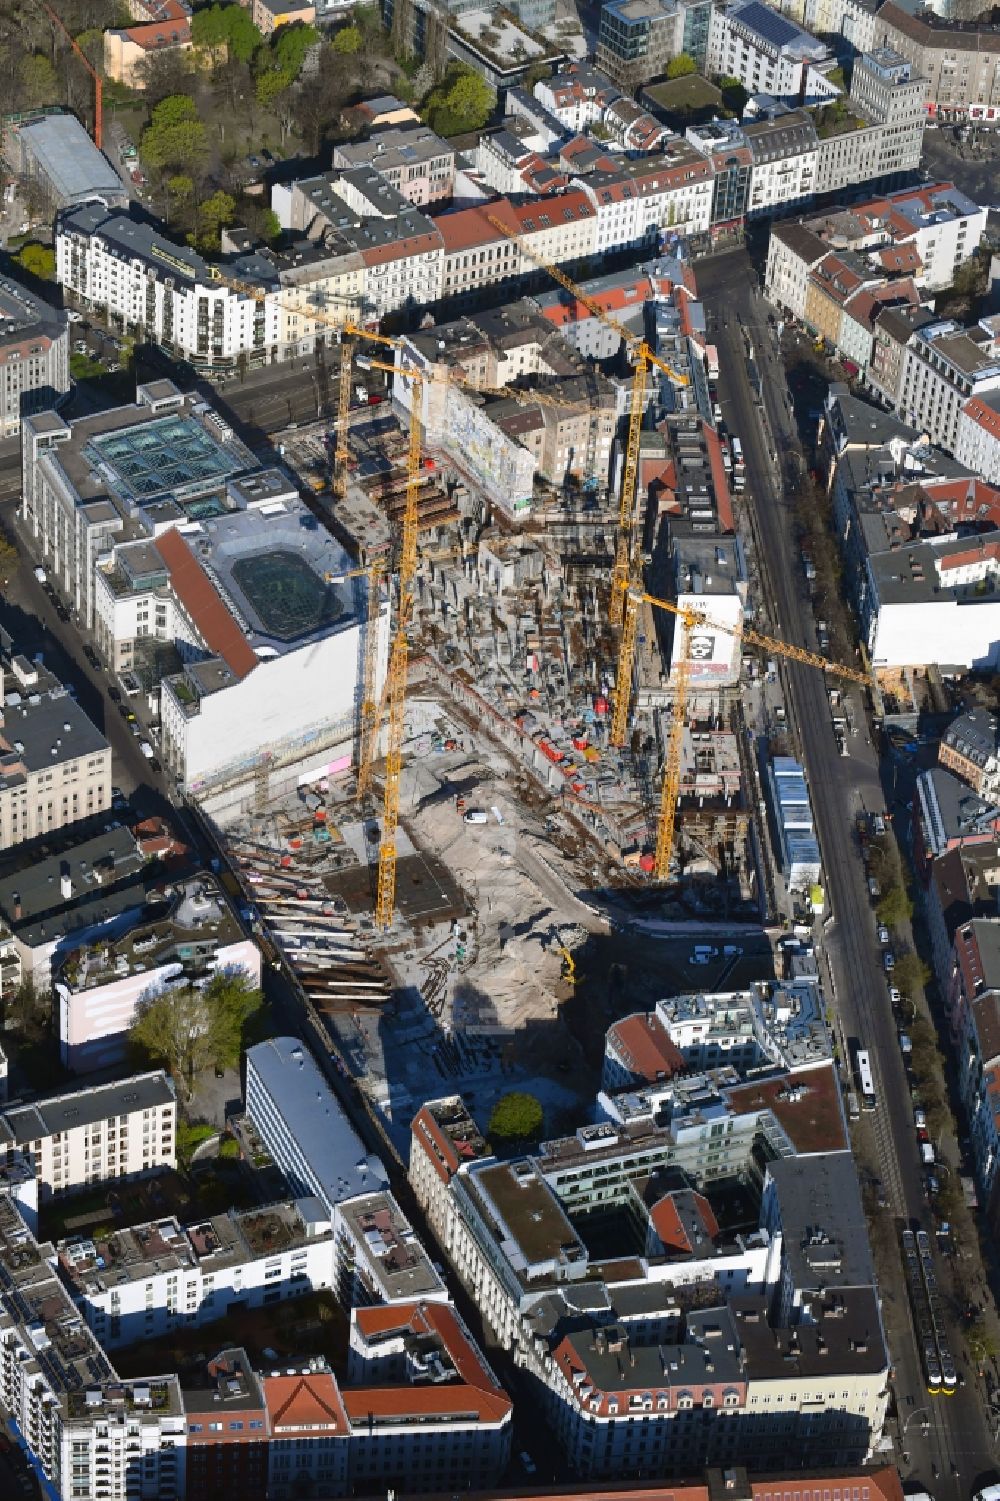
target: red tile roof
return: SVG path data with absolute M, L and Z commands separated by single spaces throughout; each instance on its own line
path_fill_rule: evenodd
M 978 396 L 974 396 L 964 405 L 964 413 L 987 433 L 996 439 L 1000 439 L 1000 413 Z
M 320 1428 L 341 1433 L 347 1432 L 347 1417 L 335 1377 L 329 1372 L 312 1372 L 306 1375 L 280 1376 L 261 1376 L 261 1382 L 272 1434 L 290 1430 L 306 1430 L 312 1438 Z
M 172 586 L 195 626 L 211 651 L 224 659 L 237 678 L 242 679 L 258 665 L 258 659 L 203 568 L 195 557 L 186 540 L 175 528 L 160 534 L 154 544 L 169 569 Z
M 390 1333 L 436 1334 L 454 1366 L 458 1381 L 434 1386 L 408 1385 L 350 1389 L 342 1393 L 345 1410 L 353 1421 L 363 1422 L 369 1414 L 395 1416 L 411 1413 L 444 1418 L 455 1413 L 474 1413 L 481 1422 L 503 1422 L 513 1410 L 511 1400 L 488 1370 L 454 1310 L 447 1304 L 415 1302 L 391 1307 L 382 1306 L 355 1309 L 354 1317 L 358 1330 L 367 1337 Z
M 662 1078 L 668 1078 L 685 1068 L 683 1057 L 655 1013 L 630 1015 L 613 1024 L 607 1036 L 613 1040 L 623 1062 L 630 1072 L 651 1083 Z
M 714 427 L 704 422 L 702 426 L 711 469 L 720 526 L 725 532 L 732 533 L 735 529 L 731 496 L 725 468 L 720 437 Z
M 169 46 L 188 46 L 191 42 L 190 20 L 184 16 L 180 18 L 145 23 L 126 29 L 124 33 L 134 44 L 146 50 L 152 51 Z
M 695 1249 L 690 1236 L 677 1208 L 676 1194 L 669 1193 L 655 1203 L 650 1210 L 650 1219 L 657 1234 L 667 1250 L 692 1255 Z M 707 1237 L 713 1242 L 719 1233 L 718 1222 L 707 1200 L 699 1193 L 692 1196 Z
M 748 1477 L 747 1484 L 751 1501 L 765 1501 L 768 1496 L 790 1501 L 815 1501 L 816 1492 L 829 1490 L 831 1497 L 837 1489 L 845 1501 L 857 1490 L 860 1501 L 903 1501 L 904 1495 L 897 1470 L 891 1466 L 850 1470 L 800 1470 L 780 1473 L 768 1472 Z M 523 1489 L 508 1484 L 501 1491 L 465 1493 L 465 1501 L 538 1501 L 541 1496 L 547 1501 L 709 1501 L 709 1487 L 701 1480 L 682 1480 L 663 1485 L 639 1482 L 595 1482 L 578 1489 L 558 1489 L 554 1487 Z M 450 1492 L 445 1496 L 426 1496 L 423 1501 L 453 1501 Z

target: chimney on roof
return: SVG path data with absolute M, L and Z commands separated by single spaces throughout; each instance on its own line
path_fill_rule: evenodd
M 73 892 L 72 881 L 68 865 L 64 864 L 61 871 L 60 882 L 60 889 L 62 898 L 65 902 L 71 899 Z
M 15 920 L 20 920 L 22 916 L 22 907 L 20 893 L 15 892 L 13 895 L 13 914 Z

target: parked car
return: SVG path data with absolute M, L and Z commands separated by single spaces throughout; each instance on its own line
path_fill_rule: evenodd
M 881 945 L 886 946 L 890 944 L 890 934 L 888 928 L 885 924 L 879 923 L 877 931 L 878 941 Z
M 901 993 L 897 987 L 890 985 L 889 988 L 889 996 L 891 1006 L 898 1006 L 901 1002 Z
M 147 740 L 141 740 L 139 748 L 141 753 L 147 760 L 152 761 L 155 754 L 151 745 Z
M 895 965 L 895 960 L 893 952 L 890 948 L 883 955 L 883 963 L 886 973 L 889 974 L 893 972 Z

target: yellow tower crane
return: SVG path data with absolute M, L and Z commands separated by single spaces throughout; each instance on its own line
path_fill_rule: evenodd
M 654 860 L 654 877 L 665 882 L 669 875 L 679 788 L 688 681 L 688 639 L 693 628 L 720 631 L 746 644 L 758 646 L 769 652 L 864 686 L 870 686 L 870 676 L 862 670 L 829 660 L 805 648 L 791 644 L 744 626 L 718 621 L 704 612 L 634 589 L 627 591 L 622 640 L 623 656 L 627 645 L 633 654 L 639 606 L 644 603 L 678 617 L 680 633 L 671 721 L 666 750 Z M 612 743 L 620 746 L 624 741 L 631 695 L 631 666 L 628 675 L 617 680 L 611 732 Z
M 518 245 L 522 252 L 543 269 L 595 317 L 619 334 L 624 343 L 633 371 L 626 450 L 621 483 L 615 558 L 612 576 L 609 615 L 612 624 L 617 626 L 623 623 L 625 597 L 633 573 L 633 521 L 636 502 L 641 426 L 646 404 L 646 389 L 650 365 L 658 368 L 677 384 L 687 386 L 690 378 L 684 373 L 676 370 L 644 341 L 606 311 L 599 302 L 576 283 L 559 267 L 536 252 L 519 232 L 494 215 L 488 215 L 489 222 Z
M 414 368 L 371 358 L 365 362 L 371 367 L 412 380 L 415 386 L 410 406 L 409 443 L 407 462 L 407 483 L 398 572 L 399 594 L 396 625 L 391 644 L 388 674 L 388 737 L 383 807 L 383 822 L 379 853 L 375 927 L 384 931 L 391 926 L 395 905 L 398 825 L 409 645 L 407 634 L 413 611 L 413 589 L 417 560 L 418 503 L 421 453 L 421 393 L 425 376 Z M 393 342 L 376 335 L 376 342 Z M 377 738 L 374 725 L 371 739 Z

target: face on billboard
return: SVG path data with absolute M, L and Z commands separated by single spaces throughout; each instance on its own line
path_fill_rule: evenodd
M 688 660 L 694 662 L 712 662 L 715 652 L 715 636 L 704 632 L 690 634 L 688 642 Z

